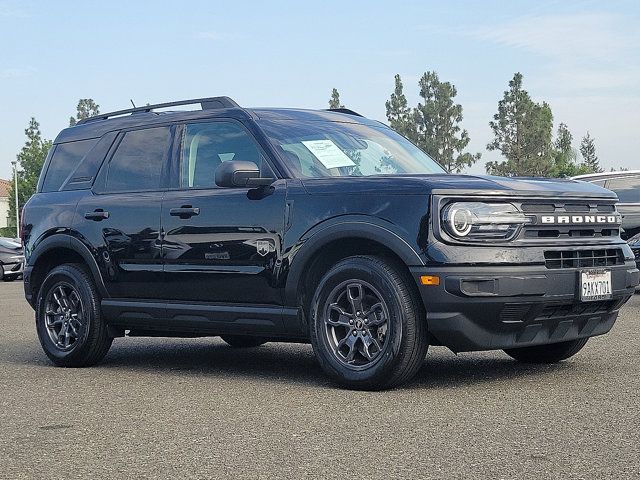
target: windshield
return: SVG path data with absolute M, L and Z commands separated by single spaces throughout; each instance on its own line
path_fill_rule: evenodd
M 347 123 L 324 121 L 279 120 L 278 122 L 264 120 L 259 122 L 264 131 L 278 149 L 282 150 L 289 165 L 298 177 L 361 176 L 400 174 L 429 174 L 446 172 L 435 161 L 403 137 L 385 126 L 372 126 L 354 123 Z

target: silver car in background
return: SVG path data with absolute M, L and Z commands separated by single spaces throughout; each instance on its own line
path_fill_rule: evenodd
M 0 237 L 0 280 L 7 281 L 12 281 L 22 276 L 24 267 L 24 255 L 23 248 L 19 240 Z

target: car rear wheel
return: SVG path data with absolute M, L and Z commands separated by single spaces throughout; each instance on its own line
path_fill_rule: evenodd
M 344 259 L 332 267 L 321 279 L 311 304 L 310 324 L 312 345 L 321 367 L 336 382 L 348 388 L 371 390 L 392 388 L 408 381 L 416 374 L 423 362 L 428 346 L 426 322 L 423 309 L 410 277 L 391 261 L 371 256 L 358 256 Z
M 230 346 L 236 348 L 250 348 L 257 347 L 262 345 L 267 342 L 260 337 L 245 336 L 239 335 L 224 335 L 220 337 Z
M 72 367 L 81 367 L 95 365 L 106 355 L 114 339 L 109 336 L 106 324 L 101 314 L 99 296 L 94 285 L 93 280 L 81 265 L 73 264 L 66 264 L 54 268 L 46 277 L 37 295 L 36 314 L 36 327 L 39 339 L 45 353 L 53 363 L 59 366 Z
M 525 363 L 555 363 L 569 358 L 576 354 L 586 345 L 588 338 L 583 338 L 570 341 L 537 346 L 517 348 L 504 350 L 506 354 L 518 361 Z

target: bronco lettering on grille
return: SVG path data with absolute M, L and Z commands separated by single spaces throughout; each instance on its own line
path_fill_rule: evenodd
M 619 215 L 556 215 L 558 216 L 550 215 L 542 215 L 540 218 L 542 224 L 621 224 L 621 219 Z

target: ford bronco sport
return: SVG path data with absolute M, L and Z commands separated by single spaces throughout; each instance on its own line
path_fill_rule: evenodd
M 45 162 L 37 190 L 23 210 L 22 231 L 26 260 L 24 288 L 27 300 L 35 310 L 36 330 L 45 353 L 56 365 L 75 367 L 93 365 L 104 357 L 116 336 L 219 336 L 233 347 L 254 347 L 269 341 L 310 342 L 323 370 L 340 384 L 357 389 L 384 389 L 410 380 L 422 364 L 429 345 L 443 345 L 455 352 L 500 349 L 522 362 L 557 362 L 576 354 L 590 337 L 608 332 L 640 279 L 631 249 L 619 236 L 620 220 L 615 194 L 598 186 L 569 180 L 519 179 L 447 174 L 433 159 L 386 126 L 348 110 L 244 109 L 226 96 L 140 107 L 92 117 L 60 132 Z M 166 111 L 172 107 L 200 103 L 200 111 Z

